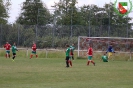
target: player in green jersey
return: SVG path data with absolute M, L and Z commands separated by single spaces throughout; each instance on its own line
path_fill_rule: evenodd
M 14 58 L 16 57 L 16 51 L 18 51 L 15 43 L 14 43 L 12 47 L 12 51 L 13 57 L 12 58 L 14 62 Z
M 65 52 L 66 54 L 66 60 L 65 58 L 66 62 L 66 67 L 69 67 L 69 63 L 70 53 L 70 46 L 68 45 L 66 45 L 66 49 L 67 48 Z
M 107 57 L 105 53 L 102 57 L 103 62 L 108 62 L 108 55 Z

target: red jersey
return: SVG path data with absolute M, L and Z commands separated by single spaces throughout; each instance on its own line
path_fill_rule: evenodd
M 36 44 L 33 44 L 32 49 L 34 51 L 36 51 Z
M 93 54 L 93 49 L 92 48 L 88 48 L 88 53 L 87 51 L 88 56 L 92 56 Z
M 6 48 L 6 50 L 10 50 L 11 46 L 10 44 L 6 44 L 5 43 L 4 48 Z
M 73 55 L 73 52 L 71 48 L 70 51 L 70 55 Z

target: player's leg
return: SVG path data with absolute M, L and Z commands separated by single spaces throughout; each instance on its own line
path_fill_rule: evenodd
M 72 67 L 72 56 L 70 56 L 69 61 L 70 66 Z
M 16 53 L 13 53 L 13 59 L 15 59 L 16 55 Z
M 30 57 L 30 59 L 33 57 L 34 51 L 32 51 Z
M 91 61 L 91 57 L 89 55 L 88 58 L 87 64 L 88 66 Z
M 95 66 L 95 62 L 92 60 L 92 56 L 89 56 L 89 62 L 93 63 L 94 67 Z
M 103 62 L 108 62 L 108 60 L 103 60 Z
M 73 61 L 74 59 L 74 55 L 72 51 L 71 56 Z
M 8 51 L 8 56 L 10 59 L 10 51 Z
M 70 65 L 72 68 L 72 60 L 70 60 Z
M 36 51 L 32 51 L 32 54 L 36 56 L 37 59 Z
M 37 57 L 38 59 L 38 56 L 35 50 L 36 59 Z
M 32 53 L 30 56 L 30 60 L 33 56 L 33 55 Z
M 91 59 L 91 64 L 92 62 L 95 67 L 95 62 L 92 60 Z
M 111 57 L 112 55 L 112 59 L 114 62 L 115 53 L 112 52 Z
M 13 62 L 16 56 L 16 53 L 13 53 L 13 58 L 12 56 Z
M 108 58 L 109 60 L 112 55 L 112 52 L 108 52 Z
M 6 58 L 9 57 L 10 59 L 10 51 L 8 50 L 6 50 Z
M 72 56 L 72 60 L 74 60 L 74 53 Z
M 69 67 L 69 56 L 66 56 L 66 67 Z
M 6 49 L 6 52 L 5 57 L 7 58 L 8 57 L 8 53 Z

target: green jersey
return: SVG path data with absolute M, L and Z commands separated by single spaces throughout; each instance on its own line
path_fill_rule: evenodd
M 103 62 L 108 62 L 108 57 L 105 55 L 103 56 L 102 57 Z
M 67 48 L 66 51 L 66 56 L 69 56 L 70 52 L 70 48 Z
M 17 47 L 13 45 L 12 48 L 12 52 L 15 53 L 16 53 L 17 49 Z

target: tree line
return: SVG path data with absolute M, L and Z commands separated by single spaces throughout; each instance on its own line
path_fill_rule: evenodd
M 90 5 L 88 2 L 88 5 L 84 5 L 80 7 L 76 7 L 77 1 L 78 0 L 61 0 L 53 5 L 52 8 L 54 9 L 48 9 L 45 3 L 44 3 L 40 0 L 25 0 L 22 4 L 20 15 L 16 18 L 16 21 L 12 24 L 8 23 L 7 17 L 8 19 L 9 15 L 9 9 L 11 5 L 11 1 L 7 0 L 0 0 L 0 17 L 0 25 L 1 23 L 0 32 L 0 37 L 1 35 L 0 41 L 1 47 L 6 41 L 10 41 L 12 44 L 15 40 L 17 42 L 19 46 L 23 46 L 28 47 L 29 44 L 30 46 L 32 41 L 36 41 L 38 44 L 40 48 L 47 47 L 63 47 L 66 43 L 70 42 L 71 43 L 77 43 L 77 37 L 80 36 L 101 37 L 128 37 L 132 38 L 133 34 L 132 28 L 133 24 L 133 23 L 129 22 L 133 19 L 132 18 L 127 16 L 121 16 L 116 13 L 115 14 L 113 3 L 109 2 L 111 3 L 106 4 L 102 7 L 100 7 L 96 5 Z

